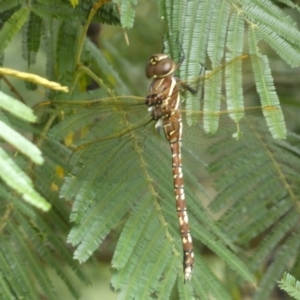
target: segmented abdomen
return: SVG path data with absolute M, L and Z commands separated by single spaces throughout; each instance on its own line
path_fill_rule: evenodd
M 183 267 L 185 282 L 191 279 L 193 265 L 194 263 L 194 258 L 192 238 L 190 232 L 185 197 L 183 177 L 182 169 L 181 154 L 182 126 L 181 116 L 178 112 L 174 112 L 169 118 L 163 118 L 163 125 L 165 134 L 170 143 L 171 150 L 172 154 L 172 168 L 177 212 L 179 223 L 182 241 L 183 249 Z

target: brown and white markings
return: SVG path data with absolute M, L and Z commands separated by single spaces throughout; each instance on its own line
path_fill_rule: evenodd
M 172 165 L 176 206 L 182 240 L 183 250 L 183 269 L 185 282 L 191 279 L 194 260 L 193 245 L 188 220 L 185 198 L 184 186 L 182 169 L 181 154 L 182 128 L 182 118 L 179 110 L 180 98 L 177 81 L 173 74 L 177 67 L 175 63 L 165 54 L 154 54 L 149 60 L 146 70 L 146 76 L 153 79 L 146 97 L 146 103 L 149 107 L 152 117 L 162 125 L 166 137 L 170 143 L 172 155 Z
M 62 136 L 62 132 L 76 131 L 82 126 L 86 135 L 84 144 L 80 139 L 81 146 L 77 147 L 70 161 L 70 170 L 72 167 L 72 177 L 66 184 L 67 188 L 64 197 L 69 198 L 76 197 L 79 202 L 88 197 L 83 197 L 81 193 L 73 192 L 81 190 L 92 197 L 99 197 L 102 192 L 109 198 L 105 193 L 106 189 L 102 189 L 102 184 L 110 186 L 115 184 L 121 187 L 131 179 L 143 178 L 145 174 L 145 166 L 150 167 L 151 163 L 156 161 L 156 157 L 149 152 L 147 147 L 151 150 L 153 143 L 156 149 L 158 140 L 153 136 L 153 120 L 161 124 L 171 147 L 175 197 L 177 210 L 183 246 L 183 268 L 185 282 L 191 278 L 194 261 L 193 246 L 189 228 L 185 199 L 181 158 L 182 123 L 181 119 L 192 117 L 194 126 L 188 128 L 187 143 L 196 147 L 199 139 L 195 139 L 195 134 L 201 134 L 201 138 L 205 138 L 200 125 L 207 115 L 213 122 L 221 116 L 225 117 L 222 122 L 224 133 L 230 138 L 233 130 L 237 130 L 236 125 L 232 120 L 230 126 L 229 114 L 242 111 L 234 109 L 214 112 L 210 110 L 180 110 L 179 105 L 179 85 L 187 89 L 188 83 L 176 79 L 173 74 L 177 68 L 176 64 L 165 54 L 156 54 L 151 57 L 146 69 L 146 75 L 153 80 L 146 98 L 146 102 L 151 112 L 151 117 L 145 113 L 145 99 L 133 96 L 117 96 L 110 98 L 103 98 L 91 101 L 53 101 L 44 103 L 43 106 L 56 104 L 60 112 L 64 107 L 71 116 L 55 128 L 58 136 Z M 214 69 L 203 76 L 198 76 L 189 82 L 196 85 L 200 82 L 215 82 L 214 74 L 219 74 L 229 66 L 233 66 L 235 71 L 235 63 L 247 57 L 240 56 Z M 116 191 L 116 197 L 123 199 L 124 195 L 123 189 L 121 188 Z M 145 181 L 141 182 L 137 179 L 137 183 L 144 187 Z M 155 168 L 151 168 L 151 172 L 156 172 Z M 88 124 L 90 130 L 85 130 Z M 91 189 L 92 183 L 95 188 Z M 249 107 L 248 111 L 254 109 Z M 82 187 L 77 183 L 81 182 Z M 201 144 L 205 141 L 201 139 Z M 130 204 L 129 209 L 133 208 Z

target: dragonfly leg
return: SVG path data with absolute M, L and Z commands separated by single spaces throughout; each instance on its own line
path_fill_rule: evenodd
M 177 83 L 184 89 L 188 91 L 192 94 L 194 95 L 198 93 L 199 89 L 204 87 L 201 87 L 201 80 L 198 81 L 197 84 L 196 88 L 191 87 L 187 82 L 180 79 L 181 78 L 176 78 Z M 205 74 L 206 69 L 202 64 L 201 67 L 199 74 L 199 77 L 203 77 L 204 73 Z
M 182 54 L 182 55 L 178 64 L 177 65 L 177 69 L 179 68 L 185 59 L 186 57 L 182 46 L 180 42 L 177 40 L 178 44 L 179 44 L 180 50 Z
M 176 79 L 178 83 L 183 89 L 187 90 L 192 94 L 196 94 L 198 90 L 198 86 L 195 90 L 195 88 L 193 88 L 184 81 L 183 81 L 178 78 Z

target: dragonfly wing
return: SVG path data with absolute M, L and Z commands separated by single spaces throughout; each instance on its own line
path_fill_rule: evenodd
M 194 113 L 193 118 L 198 118 L 198 122 L 191 126 L 185 120 L 183 136 L 183 145 L 184 151 L 188 152 L 193 158 L 200 161 L 206 166 L 209 161 L 207 154 L 207 150 L 211 155 L 218 150 L 215 148 L 221 148 L 224 154 L 230 154 L 232 147 L 237 147 L 242 144 L 245 145 L 249 144 L 250 148 L 252 141 L 257 139 L 257 135 L 261 135 L 265 137 L 272 138 L 272 136 L 267 124 L 263 116 L 262 109 L 259 107 L 251 107 L 242 112 L 246 115 L 238 122 L 236 124 L 231 118 L 230 111 L 224 111 L 211 115 L 210 118 L 216 118 L 219 124 L 217 132 L 213 134 L 211 133 L 207 133 L 203 124 L 203 114 Z
M 273 84 L 269 76 L 271 72 L 265 57 L 259 57 L 255 55 L 242 55 L 230 60 L 216 68 L 210 71 L 206 71 L 205 76 L 200 76 L 199 80 L 204 82 L 204 99 L 201 104 L 198 99 L 194 97 L 192 103 L 196 103 L 202 108 L 204 112 L 203 116 L 205 131 L 209 133 L 213 133 L 217 131 L 218 127 L 218 119 L 210 116 L 216 114 L 225 106 L 222 104 L 226 103 L 226 108 L 229 112 L 231 119 L 238 123 L 244 116 L 244 110 L 247 110 L 248 100 L 243 92 L 246 84 L 249 85 L 249 77 L 247 81 L 247 77 L 248 71 L 251 63 L 254 72 L 255 82 L 260 99 L 261 105 L 261 109 L 268 125 L 270 131 L 275 139 L 284 139 L 286 136 L 286 129 L 283 115 L 277 95 L 274 91 Z M 186 100 L 186 110 L 192 113 L 186 115 L 189 117 L 189 125 L 194 123 L 193 115 L 196 106 L 190 104 Z
M 149 121 L 149 115 L 138 122 L 127 127 L 116 133 L 111 134 L 80 146 L 75 150 L 70 159 L 69 164 L 70 175 L 72 178 L 72 187 L 73 191 L 68 191 L 68 197 L 75 196 L 80 185 L 79 181 L 87 179 L 91 182 L 96 182 L 100 185 L 107 186 L 109 185 L 120 184 L 147 178 L 153 178 L 152 169 L 161 164 L 157 154 L 164 151 L 169 154 L 169 146 L 163 135 L 158 133 L 155 127 L 155 122 Z M 100 126 L 105 126 L 105 123 L 93 128 L 86 137 L 89 142 L 91 137 L 95 137 L 93 131 L 97 132 Z

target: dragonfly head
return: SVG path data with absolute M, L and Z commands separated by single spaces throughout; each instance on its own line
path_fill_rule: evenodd
M 176 65 L 175 63 L 168 55 L 159 53 L 160 54 L 155 54 L 151 56 L 148 63 L 146 67 L 146 74 L 147 78 L 161 78 L 166 77 L 172 74 L 176 69 Z

